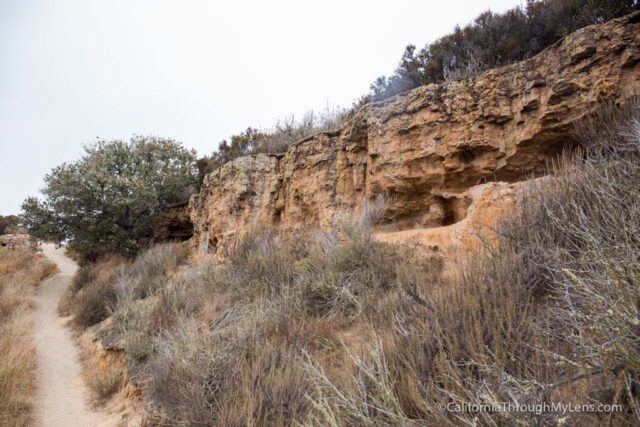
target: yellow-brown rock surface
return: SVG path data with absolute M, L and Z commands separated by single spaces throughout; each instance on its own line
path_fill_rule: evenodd
M 390 201 L 386 215 L 387 223 L 382 228 L 389 240 L 418 234 L 425 245 L 439 241 L 444 248 L 462 241 L 446 230 L 463 233 L 463 227 L 474 227 L 467 217 L 484 218 L 494 205 L 512 203 L 518 185 L 514 185 L 544 171 L 545 164 L 564 148 L 574 144 L 573 124 L 592 111 L 603 98 L 619 101 L 636 92 L 640 79 L 640 14 L 634 14 L 604 24 L 587 27 L 572 34 L 530 59 L 484 73 L 468 80 L 424 86 L 382 102 L 365 105 L 336 132 L 318 134 L 292 145 L 286 153 L 277 155 L 260 154 L 237 159 L 210 173 L 206 178 L 199 194 L 192 197 L 189 207 L 196 242 L 203 251 L 212 249 L 228 234 L 242 231 L 259 221 L 292 228 L 306 225 L 328 227 L 338 217 L 355 210 L 379 195 L 386 195 Z

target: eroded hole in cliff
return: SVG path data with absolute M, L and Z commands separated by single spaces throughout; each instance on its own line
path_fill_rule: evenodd
M 396 203 L 392 205 L 385 216 L 385 220 L 379 222 L 377 226 L 377 230 L 383 232 L 389 232 L 402 231 L 416 229 L 435 228 L 447 226 L 457 223 L 465 219 L 472 201 L 471 197 L 464 194 L 460 195 L 441 195 L 416 197 L 409 199 L 396 199 Z
M 184 241 L 188 240 L 192 237 L 194 233 L 194 229 L 193 224 L 189 221 L 184 221 L 184 222 L 173 224 L 168 227 L 168 231 L 171 237 L 175 241 Z
M 436 196 L 435 201 L 437 203 L 441 206 L 442 214 L 441 226 L 446 226 L 454 224 L 461 221 L 466 218 L 469 206 L 471 205 L 471 199 L 466 196 L 457 197 L 455 196 L 450 197 Z
M 456 154 L 459 160 L 464 163 L 471 163 L 475 158 L 477 153 L 470 149 L 462 149 Z
M 570 127 L 564 127 L 556 133 L 536 135 L 534 138 L 525 141 L 519 144 L 517 152 L 511 156 L 507 165 L 496 171 L 493 180 L 500 181 L 515 182 L 524 181 L 549 174 L 552 164 L 558 160 L 565 153 L 575 152 L 581 146 Z
M 278 208 L 274 210 L 272 216 L 272 223 L 275 225 L 277 225 L 281 223 L 283 212 L 283 208 Z

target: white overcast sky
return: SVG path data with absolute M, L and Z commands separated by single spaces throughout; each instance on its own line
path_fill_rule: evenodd
M 39 194 L 45 173 L 58 164 L 79 158 L 83 145 L 98 138 L 127 139 L 135 134 L 173 137 L 202 155 L 211 153 L 221 140 L 249 126 L 270 127 L 275 120 L 289 114 L 301 115 L 308 109 L 321 109 L 328 105 L 347 105 L 367 91 L 370 83 L 379 75 L 392 73 L 407 43 L 421 46 L 449 32 L 457 24 L 466 24 L 484 10 L 500 11 L 521 3 L 513 0 L 377 1 L 301 1 L 107 0 L 0 0 L 0 214 L 18 213 L 23 198 Z

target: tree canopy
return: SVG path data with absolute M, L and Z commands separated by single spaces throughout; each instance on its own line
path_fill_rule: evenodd
M 137 136 L 128 141 L 100 141 L 84 147 L 85 153 L 78 161 L 57 166 L 45 178 L 45 187 L 42 191 L 43 199 L 32 197 L 26 199 L 22 206 L 21 222 L 35 238 L 66 243 L 84 259 L 94 259 L 103 254 L 115 252 L 128 256 L 134 255 L 149 242 L 155 217 L 164 206 L 184 200 L 197 182 L 197 172 L 194 164 L 196 156 L 194 151 L 183 148 L 181 144 L 171 139 Z

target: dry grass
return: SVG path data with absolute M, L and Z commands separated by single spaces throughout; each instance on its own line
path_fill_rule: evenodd
M 120 368 L 116 366 L 105 371 L 96 373 L 95 375 L 91 375 L 88 379 L 88 385 L 91 390 L 98 401 L 103 402 L 107 400 L 122 388 L 125 382 L 125 378 Z
M 284 233 L 258 227 L 228 246 L 224 264 L 211 258 L 182 266 L 173 246 L 155 247 L 113 277 L 116 296 L 111 337 L 124 339 L 129 377 L 140 385 L 151 406 L 152 423 L 166 425 L 497 425 L 637 425 L 640 421 L 640 326 L 640 106 L 632 98 L 625 107 L 608 106 L 578 128 L 583 151 L 565 155 L 552 168 L 554 179 L 538 180 L 525 195 L 522 210 L 501 223 L 498 239 L 470 258 L 458 260 L 458 275 L 441 276 L 442 260 L 420 253 L 416 248 L 385 245 L 372 239 L 371 224 L 379 209 L 368 209 L 359 220 L 344 223 L 331 232 Z M 581 403 L 621 405 L 618 412 L 558 412 L 444 411 L 440 408 L 468 404 L 492 405 L 500 403 L 537 405 Z
M 94 286 L 96 287 L 105 285 L 111 281 L 112 277 L 118 269 L 125 263 L 125 259 L 118 255 L 113 255 L 100 260 L 94 263 L 83 265 L 78 270 L 71 286 L 67 287 L 59 302 L 58 311 L 61 316 L 69 316 L 76 307 L 77 303 L 76 299 L 83 288 Z
M 31 337 L 33 333 L 32 298 L 36 284 L 56 271 L 55 265 L 40 255 L 25 251 L 0 249 L 0 426 L 23 426 L 33 424 L 32 408 L 35 385 L 34 373 L 36 368 L 35 349 Z
M 350 110 L 327 105 L 325 109 L 319 112 L 307 111 L 299 121 L 292 115 L 286 117 L 277 121 L 273 128 L 263 131 L 262 136 L 257 143 L 255 149 L 255 153 L 277 153 L 286 152 L 288 148 L 291 144 L 320 132 L 338 131 L 352 112 Z
M 86 328 L 100 322 L 108 317 L 115 303 L 116 294 L 113 286 L 114 278 L 125 259 L 116 255 L 104 259 L 92 264 L 85 265 L 80 268 L 71 286 L 67 287 L 58 305 L 58 310 L 61 315 L 72 315 L 74 324 L 82 328 Z

